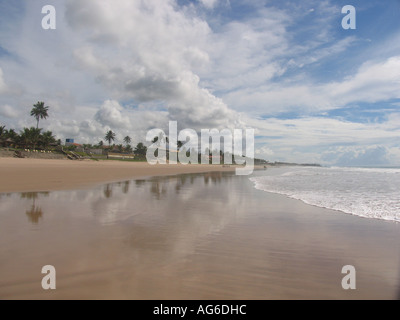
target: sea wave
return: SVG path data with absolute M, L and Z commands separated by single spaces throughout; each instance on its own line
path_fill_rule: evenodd
M 268 192 L 279 193 L 311 205 L 335 210 L 363 217 L 380 219 L 392 221 L 400 221 L 400 180 L 398 176 L 400 169 L 396 168 L 342 168 L 338 167 L 326 168 L 316 168 L 293 167 L 278 171 L 271 170 L 264 175 L 250 178 L 256 188 Z

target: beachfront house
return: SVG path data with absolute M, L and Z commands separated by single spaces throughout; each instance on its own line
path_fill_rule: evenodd
M 81 152 L 85 152 L 84 151 L 83 145 L 79 144 L 74 142 L 74 139 L 72 139 L 68 138 L 67 140 L 66 138 L 65 145 L 67 147 L 71 147 L 71 146 L 75 147 L 75 151 Z

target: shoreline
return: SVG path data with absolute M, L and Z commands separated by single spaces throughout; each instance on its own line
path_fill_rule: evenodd
M 165 299 L 180 300 L 185 298 L 201 299 L 397 299 L 400 293 L 399 256 L 400 248 L 399 225 L 371 219 L 366 219 L 313 206 L 285 196 L 256 189 L 246 177 L 216 172 L 208 174 L 180 175 L 114 183 L 94 188 L 28 196 L 15 193 L 2 198 L 2 205 L 0 241 L 7 244 L 7 250 L 0 251 L 0 258 L 4 262 L 0 267 L 0 297 L 10 299 Z M 57 290 L 47 292 L 40 287 L 41 277 L 40 268 L 51 263 L 57 270 Z M 345 265 L 355 266 L 357 273 L 357 290 L 344 290 L 340 284 L 344 275 L 340 272 Z
M 225 167 L 221 164 L 217 165 L 192 164 L 188 165 L 177 164 L 173 165 L 168 164 L 164 165 L 151 165 L 146 162 L 130 162 L 103 160 L 98 161 L 88 160 L 76 161 L 57 159 L 31 159 L 9 158 L 0 158 L 0 193 L 53 191 L 92 187 L 97 184 L 115 182 L 132 179 L 143 178 L 153 176 L 161 176 L 191 173 L 222 172 L 234 172 L 238 166 L 232 165 Z M 255 165 L 254 170 L 258 169 Z

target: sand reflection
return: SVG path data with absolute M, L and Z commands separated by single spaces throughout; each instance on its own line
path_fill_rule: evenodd
M 32 200 L 32 203 L 29 209 L 28 208 L 25 212 L 30 222 L 34 224 L 38 224 L 40 219 L 43 217 L 43 211 L 41 207 L 35 202 L 42 196 L 49 196 L 49 192 L 26 192 L 20 194 L 21 199 L 28 199 Z
M 334 213 L 277 195 L 266 193 L 255 189 L 247 177 L 237 177 L 232 173 L 189 174 L 111 183 L 90 189 L 41 193 L 2 194 L 0 200 L 0 298 L 101 299 L 105 298 L 152 299 L 256 299 L 279 298 L 392 298 L 397 296 L 398 270 L 398 257 L 391 251 L 400 249 L 397 225 Z M 360 289 L 355 292 L 345 292 L 340 288 L 341 266 L 353 263 L 357 268 Z M 57 290 L 50 293 L 40 290 L 41 267 L 48 263 L 57 268 Z

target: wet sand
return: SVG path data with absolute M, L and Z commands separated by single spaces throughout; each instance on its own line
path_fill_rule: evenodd
M 299 201 L 255 189 L 247 177 L 236 176 L 230 173 L 211 172 L 202 174 L 191 174 L 143 179 L 106 184 L 80 190 L 2 194 L 0 200 L 0 299 L 395 299 L 399 297 L 400 281 L 399 265 L 400 241 L 399 224 L 362 218 L 307 205 Z M 57 270 L 57 290 L 43 290 L 41 268 L 49 263 Z M 356 290 L 343 290 L 341 285 L 343 265 L 353 265 L 356 269 Z
M 82 187 L 92 186 L 99 183 L 123 180 L 133 178 L 151 176 L 159 176 L 183 173 L 191 173 L 215 171 L 235 171 L 235 166 L 225 167 L 221 165 L 184 165 L 180 164 L 172 165 L 168 164 L 164 165 L 150 165 L 146 162 L 102 161 L 84 160 L 82 161 L 39 159 L 0 158 L 0 192 L 52 191 L 53 190 L 64 190 Z

